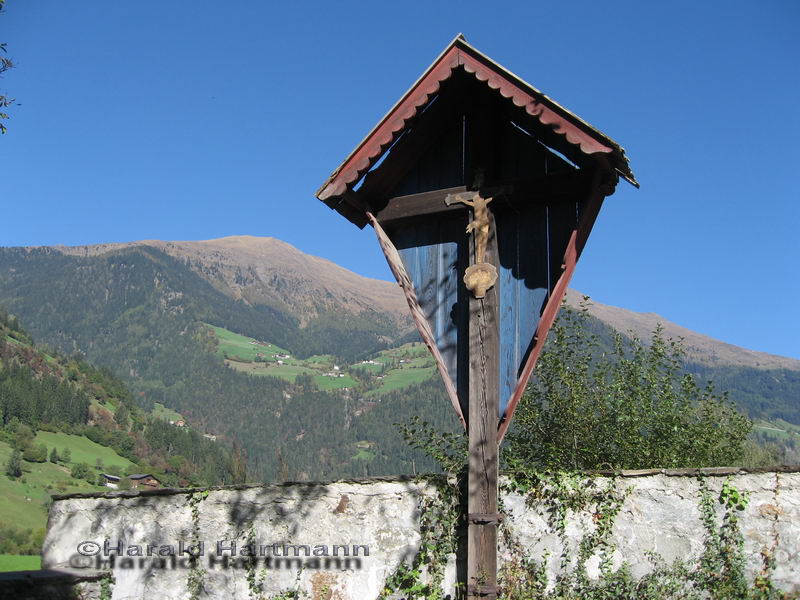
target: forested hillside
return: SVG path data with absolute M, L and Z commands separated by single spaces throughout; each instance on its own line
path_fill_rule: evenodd
M 30 335 L 22 329 L 17 319 L 0 310 L 0 461 L 3 471 L 0 477 L 0 554 L 38 553 L 50 494 L 103 489 L 105 473 L 117 476 L 142 472 L 154 475 L 165 486 L 197 486 L 230 483 L 245 480 L 243 458 L 220 443 L 208 439 L 196 430 L 175 426 L 137 407 L 127 386 L 107 369 L 94 366 L 79 355 L 68 356 L 36 345 Z
M 286 265 L 258 267 L 259 255 L 238 256 L 219 239 L 211 252 L 206 242 L 162 243 L 158 249 L 142 243 L 76 249 L 0 248 L 0 303 L 24 320 L 35 336 L 65 354 L 83 352 L 88 360 L 105 367 L 126 381 L 140 410 L 149 411 L 158 403 L 182 414 L 197 431 L 217 435 L 221 441 L 237 444 L 237 456 L 246 457 L 253 479 L 328 479 L 341 476 L 405 473 L 434 467 L 423 455 L 406 447 L 394 425 L 415 415 L 454 431 L 458 425 L 433 367 L 408 363 L 388 371 L 382 353 L 417 338 L 397 315 L 397 306 L 386 299 L 386 283 L 346 276 L 360 297 L 334 279 L 346 277 L 335 267 L 336 278 L 324 272 L 325 262 L 287 249 L 288 262 L 306 270 L 292 274 Z M 711 380 L 753 417 L 770 421 L 767 432 L 784 431 L 775 421 L 800 424 L 800 370 L 759 368 L 723 363 L 724 352 L 709 361 L 694 361 L 695 353 L 685 367 L 702 381 Z M 611 348 L 611 328 L 597 318 L 590 325 L 600 339 L 600 347 Z M 173 432 L 156 424 L 149 435 L 168 439 Z M 747 361 L 749 351 L 740 348 L 735 360 Z M 274 253 L 263 260 L 282 261 Z M 241 353 L 229 344 L 245 344 Z M 292 286 L 297 286 L 298 298 L 292 298 Z M 615 308 L 617 322 L 624 311 Z M 775 365 L 794 364 L 788 359 Z
M 238 467 L 234 458 L 224 446 L 206 439 L 195 429 L 174 427 L 137 406 L 127 386 L 106 368 L 98 368 L 79 355 L 67 356 L 56 351 L 46 351 L 33 343 L 32 337 L 20 327 L 17 319 L 0 310 L 0 424 L 8 440 L 18 439 L 20 430 L 60 432 L 70 435 L 79 435 L 108 448 L 135 464 L 139 470 L 151 470 L 164 484 L 181 485 L 218 484 L 233 481 Z
M 149 411 L 156 401 L 185 415 L 193 426 L 238 443 L 258 479 L 298 478 L 309 479 L 364 474 L 410 473 L 413 455 L 418 466 L 426 465 L 422 454 L 382 450 L 384 446 L 398 449 L 402 441 L 393 424 L 405 416 L 397 407 L 383 409 L 385 419 L 368 434 L 357 427 L 360 418 L 395 398 L 371 401 L 352 395 L 322 391 L 301 377 L 297 382 L 270 377 L 253 377 L 230 368 L 218 357 L 206 323 L 274 342 L 300 356 L 327 353 L 346 363 L 385 348 L 396 334 L 392 318 L 380 313 L 319 315 L 300 329 L 297 318 L 264 305 L 253 306 L 226 296 L 179 261 L 153 248 L 135 247 L 91 257 L 66 256 L 50 249 L 0 249 L 0 301 L 29 324 L 34 335 L 64 352 L 84 351 L 88 359 L 115 371 L 131 385 L 138 406 Z M 438 381 L 427 383 L 412 403 L 416 412 L 436 421 L 450 418 L 448 405 L 438 401 Z

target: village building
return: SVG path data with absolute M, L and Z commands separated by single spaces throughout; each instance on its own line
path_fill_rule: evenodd
M 132 474 L 127 477 L 131 482 L 131 488 L 134 489 L 140 488 L 149 489 L 161 488 L 161 482 L 151 474 Z

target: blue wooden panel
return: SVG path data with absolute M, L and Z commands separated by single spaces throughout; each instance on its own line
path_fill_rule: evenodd
M 547 207 L 539 205 L 528 207 L 521 211 L 496 211 L 495 216 L 498 235 L 498 249 L 500 266 L 498 279 L 499 291 L 500 369 L 500 417 L 504 413 L 523 365 L 532 347 L 532 340 L 554 279 L 549 267 L 548 247 Z
M 463 405 L 466 401 L 467 369 L 466 355 L 468 339 L 465 290 L 459 278 L 466 266 L 465 255 L 467 237 L 464 233 L 465 219 L 458 218 L 442 222 L 427 222 L 405 227 L 388 233 L 397 248 L 414 286 L 418 300 L 432 329 L 438 348 L 441 353 Z M 459 331 L 463 331 L 464 335 L 459 337 Z
M 561 265 L 566 245 L 577 220 L 576 203 L 559 203 L 548 206 L 535 204 L 518 211 L 498 206 L 494 213 L 498 239 L 499 271 L 497 286 L 499 295 L 500 363 L 500 396 L 499 417 L 503 415 L 524 364 L 533 346 L 533 340 L 541 313 L 552 289 L 562 272 Z M 414 285 L 418 300 L 432 329 L 435 340 L 458 392 L 465 415 L 468 410 L 468 299 L 461 278 L 467 265 L 468 236 L 464 234 L 465 219 L 458 218 L 439 221 L 417 223 L 389 232 Z
M 577 227 L 578 215 L 578 202 L 561 202 L 549 206 L 548 211 L 549 237 L 549 248 L 551 272 L 555 274 L 560 274 L 565 250 L 573 230 Z

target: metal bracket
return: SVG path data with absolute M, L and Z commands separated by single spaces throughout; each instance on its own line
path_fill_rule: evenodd
M 468 522 L 477 525 L 499 525 L 503 519 L 503 515 L 499 513 L 468 513 L 467 518 Z
M 481 584 L 479 585 L 467 585 L 467 595 L 474 597 L 490 597 L 497 598 L 499 591 L 499 586 L 493 586 Z

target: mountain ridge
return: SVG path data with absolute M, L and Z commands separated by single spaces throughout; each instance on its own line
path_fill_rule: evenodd
M 342 274 L 343 268 L 330 269 L 327 261 L 306 259 L 298 250 L 280 241 L 240 237 L 202 242 L 157 242 L 143 242 L 76 247 L 0 248 L 0 304 L 24 320 L 35 339 L 70 355 L 79 351 L 96 364 L 110 368 L 128 383 L 139 406 L 149 411 L 158 403 L 182 414 L 191 425 L 238 443 L 247 450 L 247 462 L 264 480 L 299 479 L 408 472 L 423 464 L 424 456 L 406 446 L 393 424 L 414 413 L 445 430 L 459 428 L 437 375 L 409 386 L 411 374 L 419 381 L 418 372 L 399 372 L 398 378 L 374 360 L 380 352 L 414 340 L 410 323 L 402 328 L 391 324 L 400 317 L 376 308 L 380 303 L 366 296 L 355 302 L 339 297 L 337 286 L 312 278 L 318 268 L 329 278 Z M 685 370 L 729 392 L 732 400 L 755 417 L 800 424 L 800 370 L 725 366 L 707 367 L 687 362 Z M 246 337 L 247 360 L 241 361 L 213 332 L 221 329 Z M 394 297 L 393 306 L 407 310 L 397 284 L 379 281 L 373 286 Z M 611 342 L 611 327 L 593 316 L 589 325 L 607 347 Z M 350 274 L 367 294 L 375 282 Z M 336 376 L 337 390 L 320 385 Z M 385 385 L 394 389 L 376 396 L 373 390 Z M 292 274 L 292 263 L 308 269 Z M 344 369 L 353 381 L 338 379 Z M 646 326 L 654 315 L 640 315 Z M 737 360 L 751 360 L 745 350 Z M 280 350 L 267 351 L 271 343 Z
M 295 314 L 302 326 L 319 313 L 338 307 L 334 301 L 320 302 L 320 298 L 332 295 L 340 300 L 339 305 L 355 315 L 362 310 L 381 310 L 394 316 L 398 325 L 411 328 L 405 300 L 396 283 L 362 276 L 321 257 L 310 255 L 277 238 L 241 235 L 195 241 L 170 241 L 154 240 L 74 246 L 49 246 L 63 254 L 77 256 L 95 256 L 120 249 L 138 246 L 151 246 L 188 263 L 190 267 L 224 293 L 250 304 L 268 304 Z M 787 369 L 800 371 L 800 360 L 741 347 L 691 330 L 654 313 L 642 313 L 590 300 L 589 313 L 604 323 L 625 334 L 631 334 L 646 341 L 659 323 L 667 337 L 683 339 L 688 358 L 694 362 L 708 366 L 741 366 L 760 369 Z M 569 289 L 567 295 L 567 304 L 576 308 L 584 296 L 580 291 Z
M 96 256 L 121 249 L 139 246 L 152 246 L 184 262 L 218 289 L 236 299 L 251 304 L 267 304 L 286 311 L 298 317 L 302 325 L 327 310 L 342 308 L 355 315 L 365 310 L 378 310 L 391 314 L 399 324 L 410 325 L 403 296 L 392 282 L 364 277 L 340 266 L 327 259 L 305 253 L 288 243 L 273 237 L 260 237 L 243 235 L 196 241 L 169 241 L 155 240 L 76 246 L 51 246 L 65 255 L 82 256 Z
M 620 332 L 626 334 L 632 334 L 645 342 L 649 340 L 656 326 L 660 324 L 666 337 L 676 339 L 681 338 L 688 357 L 695 362 L 709 366 L 741 366 L 760 369 L 787 369 L 800 371 L 800 360 L 745 348 L 693 331 L 652 312 L 644 313 L 600 303 L 590 298 L 589 314 Z M 567 304 L 573 307 L 578 307 L 584 295 L 577 290 L 569 289 L 567 293 Z

